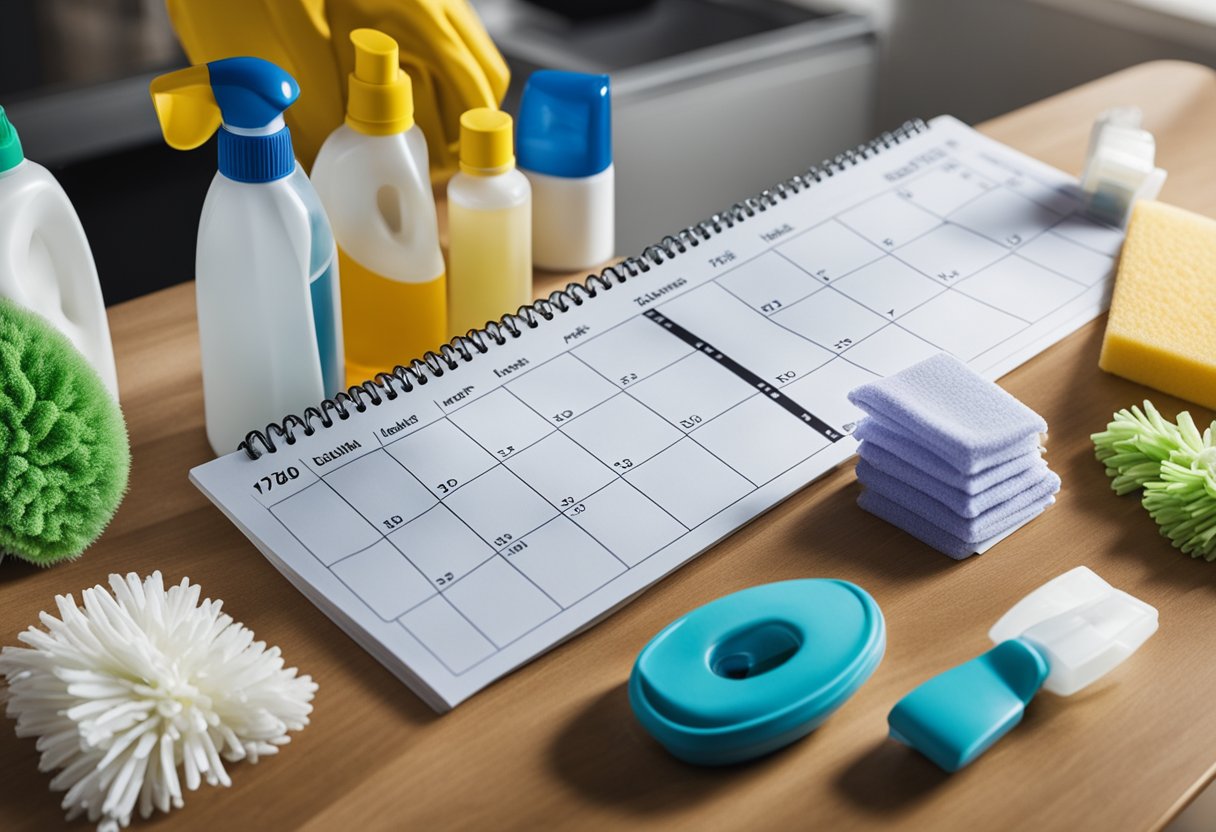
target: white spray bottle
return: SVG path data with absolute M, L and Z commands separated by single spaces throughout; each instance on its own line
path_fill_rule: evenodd
M 17 133 L 0 107 L 0 297 L 7 298 L 43 316 L 66 335 L 97 372 L 110 393 L 117 399 L 118 387 L 108 322 L 92 253 L 79 220 L 63 189 L 45 167 L 25 158 Z
M 334 240 L 318 196 L 293 157 L 290 133 L 281 114 L 300 94 L 294 78 L 275 65 L 259 58 L 239 57 L 187 68 L 155 78 L 150 89 L 166 141 L 177 149 L 195 149 L 219 129 L 219 170 L 207 195 L 200 220 L 196 262 L 196 285 L 207 436 L 216 454 L 233 451 L 248 432 L 319 403 L 343 388 L 344 377 L 338 272 Z

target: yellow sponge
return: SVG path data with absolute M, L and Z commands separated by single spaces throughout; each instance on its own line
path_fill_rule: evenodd
M 1139 201 L 1133 209 L 1121 255 L 1099 366 L 1107 371 L 1211 408 L 1216 408 L 1216 221 L 1160 202 Z

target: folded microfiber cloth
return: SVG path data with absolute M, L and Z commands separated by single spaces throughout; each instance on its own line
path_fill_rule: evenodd
M 1007 501 L 971 518 L 960 516 L 935 499 L 874 468 L 863 460 L 857 464 L 857 477 L 865 487 L 959 539 L 973 543 L 999 535 L 1018 523 L 1018 519 L 1025 510 L 1046 504 L 1059 489 L 1060 479 L 1052 472 L 1048 471 L 1045 476 L 1034 485 Z
M 962 473 L 938 456 L 888 429 L 875 418 L 864 418 L 859 423 L 852 436 L 862 441 L 858 452 L 880 468 L 887 469 L 886 459 L 896 459 L 940 481 L 969 494 L 977 494 L 1042 462 L 1042 449 L 1037 435 L 1023 445 L 1019 455 L 972 474 Z
M 937 550 L 955 559 L 963 559 L 973 554 L 983 552 L 1039 515 L 1043 510 L 1054 502 L 1054 498 L 1048 497 L 1044 502 L 1031 506 L 1020 513 L 1011 527 L 989 539 L 978 542 L 968 542 L 952 535 L 919 516 L 884 498 L 872 490 L 865 489 L 858 498 L 858 505 L 864 510 L 892 524 Z
M 970 493 L 934 477 L 867 442 L 863 442 L 858 449 L 862 462 L 858 463 L 859 476 L 863 461 L 869 470 L 876 470 L 889 477 L 904 483 L 907 487 L 927 495 L 962 517 L 973 518 L 1024 493 L 1045 478 L 1049 472 L 1046 462 L 1037 453 L 1033 455 L 1033 464 L 1020 472 L 978 493 Z
M 959 360 L 946 353 L 939 353 L 888 377 L 856 388 L 849 393 L 849 400 L 890 429 L 931 451 L 962 473 L 972 474 L 1019 455 L 1022 442 L 1047 431 L 1043 418 L 995 384 L 981 377 Z

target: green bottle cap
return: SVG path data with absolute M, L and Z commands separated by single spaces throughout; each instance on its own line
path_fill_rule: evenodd
M 8 119 L 2 106 L 0 108 L 0 173 L 9 170 L 15 167 L 23 161 L 24 156 L 19 136 L 16 130 Z

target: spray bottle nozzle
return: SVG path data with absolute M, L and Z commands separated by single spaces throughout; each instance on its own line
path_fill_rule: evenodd
M 226 128 L 221 134 L 220 171 L 234 179 L 252 182 L 269 181 L 289 174 L 294 167 L 289 135 L 281 125 L 281 115 L 299 96 L 299 86 L 291 75 L 271 62 L 256 57 L 235 57 L 194 66 L 159 76 L 152 81 L 150 91 L 164 137 L 170 146 L 182 150 L 194 149 L 206 142 L 222 125 Z M 245 134 L 265 128 L 271 128 L 262 135 Z

